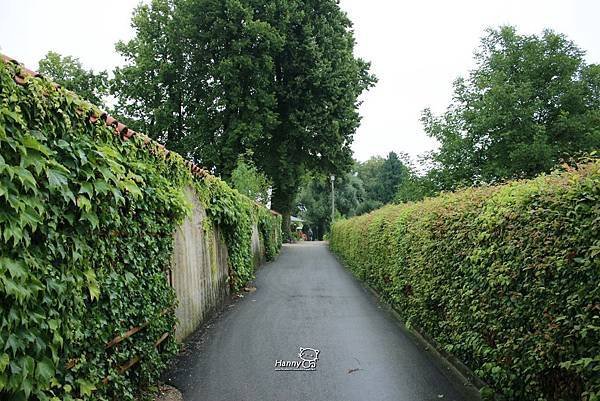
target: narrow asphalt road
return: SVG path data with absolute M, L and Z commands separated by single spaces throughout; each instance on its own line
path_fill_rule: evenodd
M 351 274 L 339 264 L 323 241 L 286 245 L 277 260 L 260 269 L 255 280 L 256 292 L 246 293 L 243 299 L 232 305 L 199 336 L 192 338 L 168 376 L 168 381 L 183 392 L 186 401 L 245 401 L 298 400 L 323 401 L 378 400 L 412 401 L 447 400 L 456 401 L 464 399 L 433 361 L 402 329 L 397 322 Z M 275 371 L 275 360 L 298 361 L 299 347 L 319 349 L 316 371 Z M 309 350 L 302 354 L 310 359 Z

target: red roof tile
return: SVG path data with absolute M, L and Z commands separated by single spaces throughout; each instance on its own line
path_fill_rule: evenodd
M 95 123 L 100 119 L 104 121 L 107 126 L 111 126 L 115 128 L 115 134 L 120 136 L 125 141 L 136 135 L 142 137 L 144 145 L 152 145 L 159 151 L 154 153 L 161 154 L 164 158 L 168 157 L 171 152 L 162 144 L 155 141 L 146 135 L 135 131 L 131 129 L 119 122 L 105 111 L 102 111 L 101 115 L 97 116 L 91 113 L 88 118 L 91 123 Z M 42 75 L 37 72 L 27 69 L 17 61 L 7 56 L 0 53 L 0 59 L 7 63 L 13 63 L 20 66 L 20 71 L 14 78 L 17 83 L 21 85 L 26 84 L 25 78 L 28 76 L 41 77 Z M 192 161 L 184 159 L 185 164 L 193 175 L 201 178 L 211 175 L 207 170 L 199 166 Z M 61 88 L 59 84 L 53 82 L 54 88 Z M 277 211 L 269 210 L 274 215 L 280 215 Z M 263 206 L 256 202 L 258 205 Z
M 155 152 L 166 158 L 171 152 L 161 144 L 153 140 L 147 136 L 130 129 L 125 125 L 121 123 L 111 116 L 104 110 L 99 117 L 91 113 L 88 118 L 91 123 L 96 123 L 99 119 L 103 120 L 107 126 L 111 126 L 115 128 L 115 134 L 120 136 L 123 140 L 127 140 L 136 135 L 142 136 L 144 145 L 152 144 L 160 152 Z M 14 59 L 0 53 L 0 59 L 7 63 L 13 63 L 20 66 L 20 72 L 13 77 L 16 82 L 21 85 L 26 84 L 25 78 L 28 76 L 41 77 L 42 75 L 37 72 L 28 69 Z M 205 169 L 200 167 L 190 160 L 184 160 L 192 174 L 198 177 L 204 177 L 211 174 Z M 60 84 L 52 83 L 56 88 L 60 88 Z

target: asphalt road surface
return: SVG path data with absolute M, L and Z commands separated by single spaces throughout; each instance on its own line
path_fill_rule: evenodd
M 311 401 L 392 400 L 399 401 L 464 400 L 457 386 L 447 377 L 430 356 L 405 333 L 394 318 L 334 257 L 324 242 L 310 242 L 284 246 L 277 260 L 261 268 L 254 283 L 258 291 L 245 294 L 244 298 L 232 305 L 200 335 L 193 336 L 184 352 L 168 375 L 168 381 L 182 392 L 187 401 L 277 401 L 307 400 Z M 300 347 L 319 350 L 316 370 L 276 371 L 275 361 L 303 362 L 298 356 Z M 314 359 L 314 351 L 306 350 L 301 354 L 308 361 Z

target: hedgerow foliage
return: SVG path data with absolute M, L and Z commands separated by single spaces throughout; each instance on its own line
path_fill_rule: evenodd
M 203 180 L 194 182 L 194 186 L 212 221 L 224 228 L 224 238 L 227 245 L 229 261 L 231 268 L 230 284 L 233 290 L 238 290 L 254 277 L 254 265 L 252 253 L 252 224 L 257 224 L 265 246 L 267 260 L 272 260 L 277 254 L 281 246 L 281 216 L 271 214 L 271 212 L 237 191 L 231 188 L 223 181 L 213 176 L 207 176 Z
M 416 203 L 385 207 L 367 215 L 335 223 L 332 230 L 331 247 L 358 277 L 374 287 L 401 315 L 407 323 L 433 338 L 440 346 L 460 359 L 506 400 L 598 400 L 600 396 L 600 258 L 600 162 L 592 161 L 577 168 L 528 181 L 519 181 L 496 187 L 469 189 Z
M 164 275 L 170 268 L 174 230 L 190 210 L 184 195 L 184 186 L 191 185 L 196 189 L 213 223 L 221 225 L 228 246 L 233 289 L 238 288 L 253 276 L 250 246 L 251 223 L 265 219 L 266 210 L 257 209 L 251 202 L 215 177 L 197 178 L 192 176 L 182 158 L 136 136 L 125 142 L 101 118 L 92 123 L 88 116 L 101 114 L 95 107 L 42 78 L 27 77 L 21 86 L 13 78 L 21 67 L 0 62 L 0 398 L 52 400 L 132 400 L 138 387 L 156 379 L 169 357 L 178 350 L 173 338 L 176 298 Z M 273 223 L 262 235 L 273 258 L 278 248 L 271 240 L 278 235 L 279 224 Z M 116 345 L 106 348 L 108 341 L 138 325 L 145 328 Z M 137 357 L 140 362 L 122 374 L 121 367 Z M 168 333 L 168 337 L 157 346 L 157 342 Z
M 258 227 L 263 238 L 265 238 L 265 255 L 267 260 L 273 260 L 279 252 L 281 248 L 283 239 L 281 230 L 282 222 L 282 215 L 268 215 L 266 209 L 262 208 L 259 208 L 260 213 L 258 215 Z

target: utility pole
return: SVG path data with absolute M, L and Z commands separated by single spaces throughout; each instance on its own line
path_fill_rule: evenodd
M 334 220 L 335 214 L 335 203 L 334 186 L 335 176 L 333 175 L 330 176 L 331 182 L 331 209 L 332 207 L 331 214 L 331 225 L 332 225 Z

